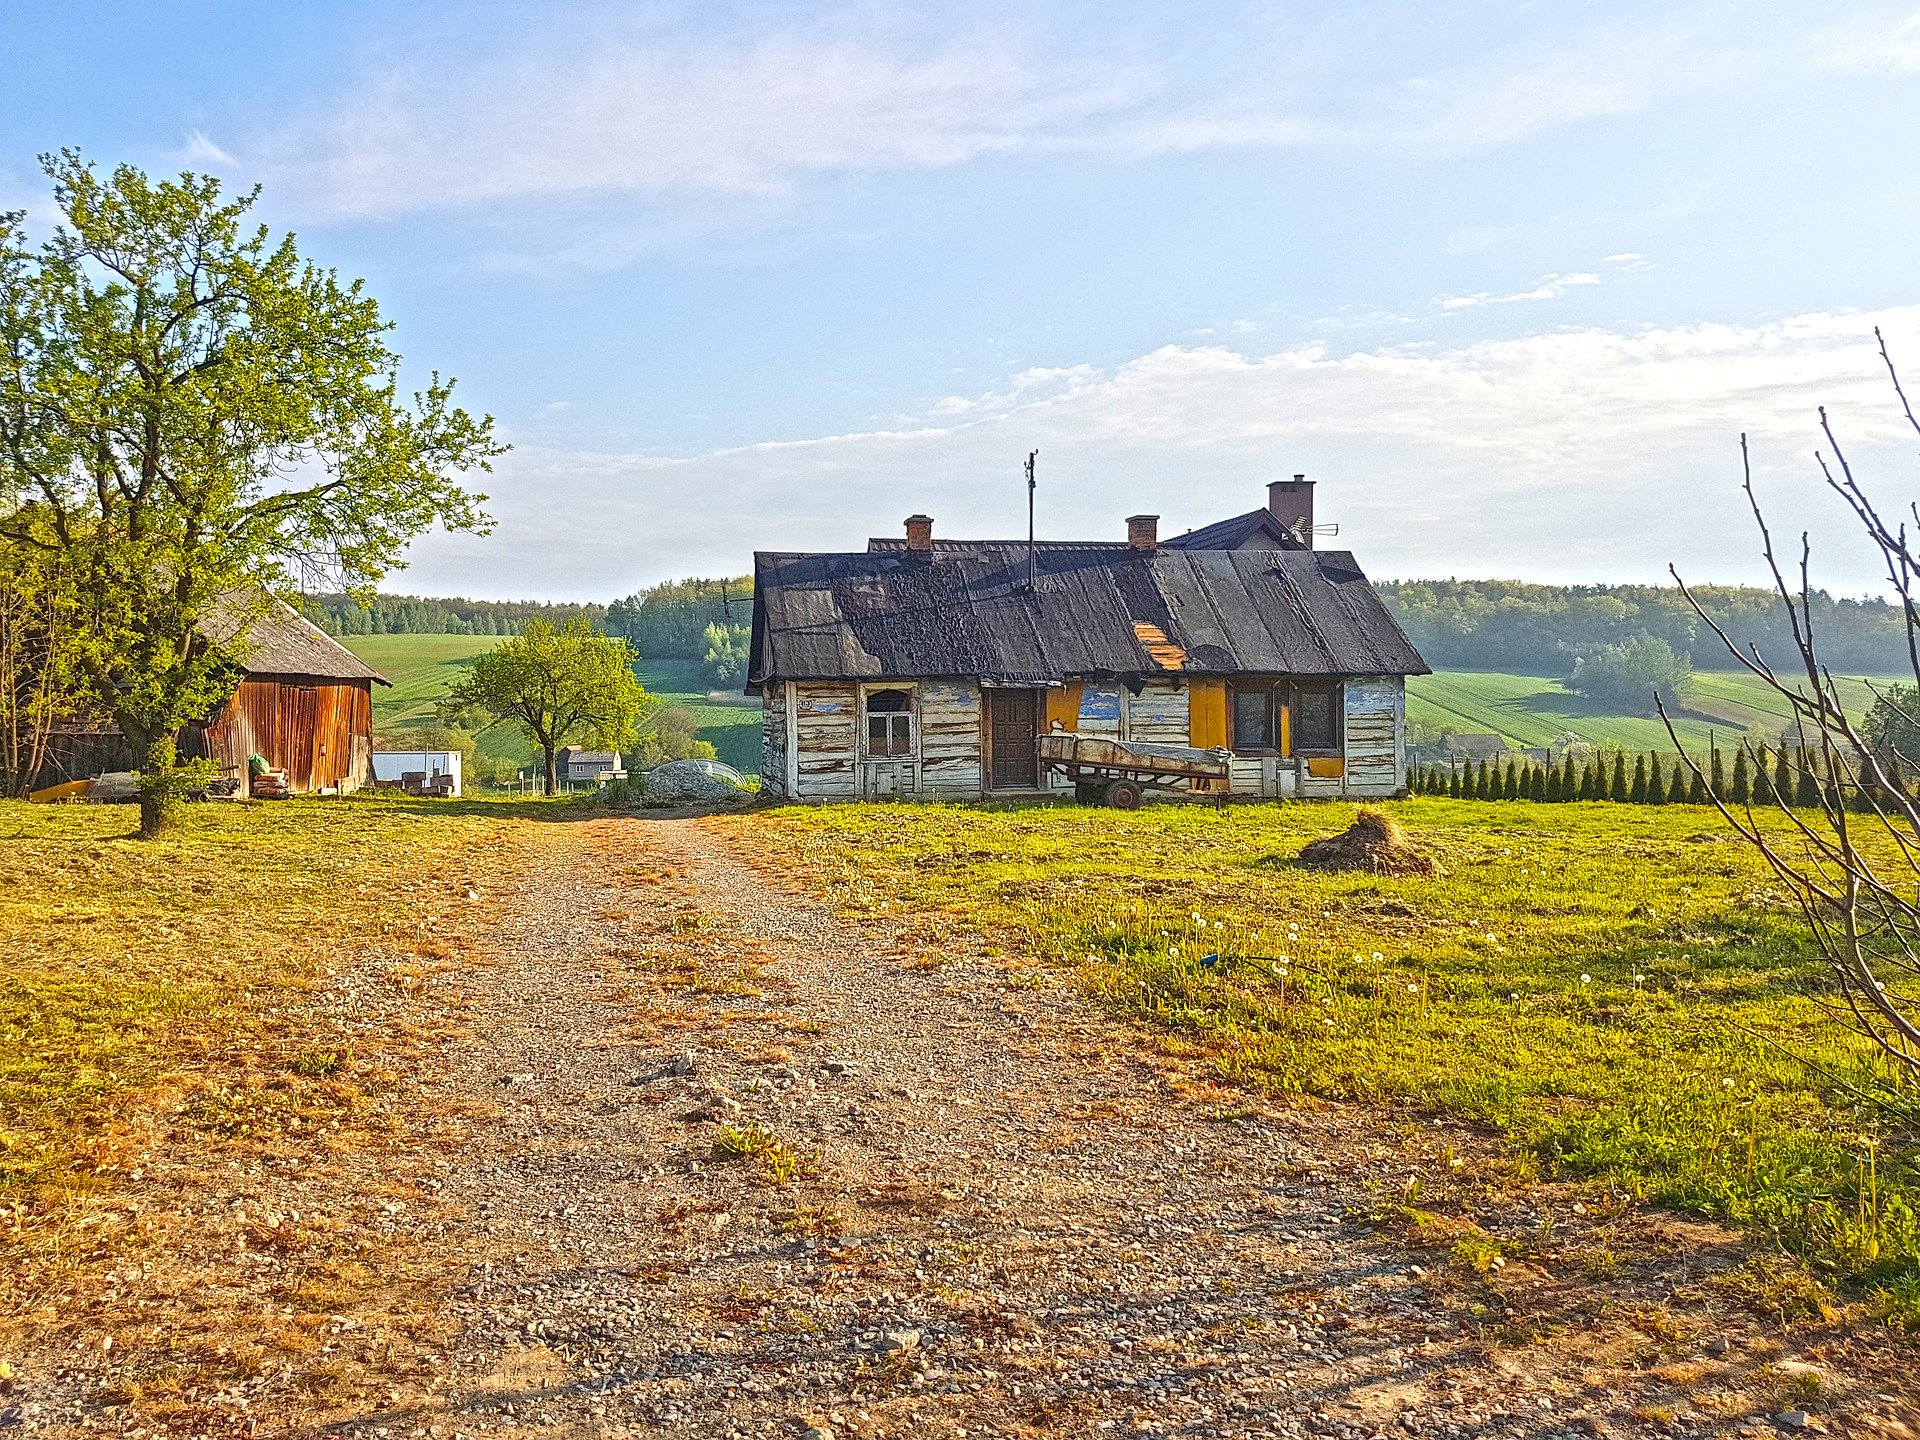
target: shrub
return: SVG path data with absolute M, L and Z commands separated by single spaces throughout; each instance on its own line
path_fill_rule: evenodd
M 1691 679 L 1691 663 L 1664 641 L 1653 636 L 1640 636 L 1596 650 L 1577 660 L 1569 686 L 1597 703 L 1635 714 L 1653 714 L 1655 693 L 1671 702 L 1683 697 Z

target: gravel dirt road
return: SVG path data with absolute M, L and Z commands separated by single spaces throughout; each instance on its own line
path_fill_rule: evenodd
M 611 820 L 562 828 L 493 939 L 498 964 L 465 977 L 476 1042 L 452 1089 L 498 1100 L 498 1120 L 475 1131 L 443 1194 L 474 1270 L 445 1302 L 458 1327 L 447 1366 L 371 1425 L 395 1434 L 732 1435 L 1575 1435 L 1891 1425 L 1894 1407 L 1869 1384 L 1792 1355 L 1790 1338 L 1719 1298 L 1710 1281 L 1738 1257 L 1725 1234 L 1537 1189 L 1503 1218 L 1530 1254 L 1564 1253 L 1571 1282 L 1521 1260 L 1480 1271 L 1385 1233 L 1372 1220 L 1415 1174 L 1444 1187 L 1485 1144 L 1471 1136 L 1327 1108 L 1271 1109 L 1194 1077 L 1178 1059 L 1095 1013 L 1064 985 L 961 947 L 936 966 L 910 960 L 886 925 L 844 922 L 695 819 Z M 1605 1304 L 1577 1274 L 1577 1258 L 1612 1239 Z

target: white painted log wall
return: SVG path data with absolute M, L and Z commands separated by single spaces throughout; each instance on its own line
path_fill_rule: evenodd
M 983 786 L 982 699 L 978 685 L 969 681 L 926 681 L 917 686 L 921 795 L 932 799 L 980 799 Z
M 1345 739 L 1346 767 L 1344 793 L 1353 797 L 1388 797 L 1398 793 L 1406 787 L 1403 746 L 1405 689 L 1402 676 L 1358 677 L 1345 682 Z
M 797 720 L 798 800 L 849 800 L 857 798 L 856 759 L 858 708 L 857 686 L 850 682 L 807 682 L 795 682 Z

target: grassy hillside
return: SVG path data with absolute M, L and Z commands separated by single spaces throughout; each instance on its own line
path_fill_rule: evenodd
M 341 642 L 392 682 L 391 689 L 375 687 L 373 720 L 382 733 L 434 724 L 434 704 L 458 682 L 472 658 L 500 643 L 500 637 L 427 634 L 348 636 Z M 713 744 L 721 760 L 748 773 L 757 772 L 759 765 L 759 708 L 709 704 L 696 661 L 643 661 L 638 671 L 642 684 L 651 692 L 694 712 L 699 737 Z M 530 765 L 533 756 L 519 735 L 504 725 L 480 736 L 480 753 Z
M 1516 745 L 1543 746 L 1570 729 L 1591 743 L 1637 751 L 1667 748 L 1670 742 L 1659 719 L 1624 715 L 1598 707 L 1551 678 L 1493 671 L 1445 671 L 1408 680 L 1408 718 L 1461 731 L 1499 733 Z M 1675 718 L 1684 743 L 1705 749 L 1711 734 L 1725 744 L 1753 728 L 1776 734 L 1788 720 L 1785 708 L 1758 681 L 1743 673 L 1696 673 L 1684 714 Z M 1842 693 L 1848 704 L 1864 712 L 1873 697 L 1864 678 L 1842 680 Z

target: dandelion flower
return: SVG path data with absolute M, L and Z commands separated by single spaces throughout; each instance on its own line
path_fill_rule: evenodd
M 1579 978 L 1582 985 L 1587 985 L 1592 983 L 1592 978 L 1590 974 L 1582 973 Z
M 1196 912 L 1192 912 L 1191 917 L 1192 921 L 1196 924 L 1205 924 L 1204 920 L 1200 913 Z
M 1420 986 L 1416 983 L 1409 983 L 1407 987 L 1408 993 L 1418 993 Z
M 1283 963 L 1275 967 L 1275 973 L 1279 976 L 1283 978 L 1289 974 L 1289 967 Z
M 1180 954 L 1180 949 L 1176 946 L 1170 946 L 1168 950 L 1168 954 L 1170 958 L 1178 958 Z
M 1484 939 L 1489 943 L 1498 943 L 1499 937 L 1495 932 L 1487 932 Z
M 1372 960 L 1376 963 L 1383 962 L 1385 957 L 1382 952 L 1377 951 L 1372 953 Z
M 1644 982 L 1645 978 L 1644 974 L 1636 973 L 1633 977 L 1633 979 L 1636 984 Z
M 1724 1088 L 1731 1089 L 1735 1088 L 1735 1081 L 1731 1078 L 1722 1079 Z

